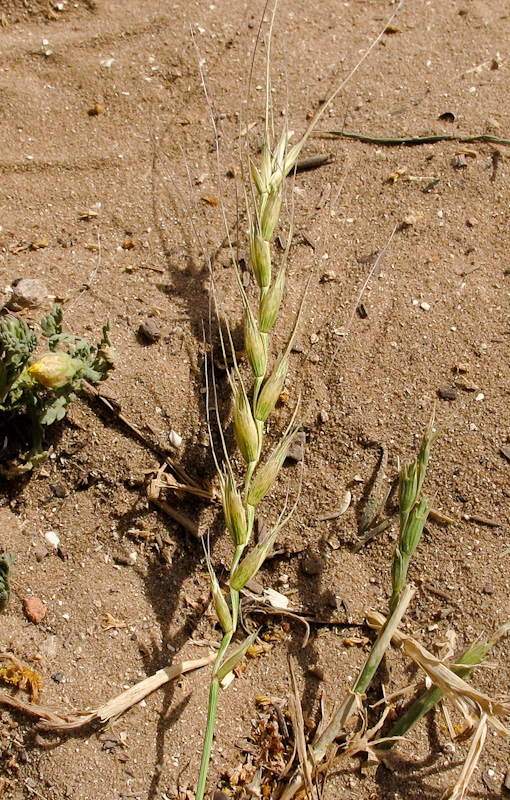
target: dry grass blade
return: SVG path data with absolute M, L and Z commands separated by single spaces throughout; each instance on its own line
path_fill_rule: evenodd
M 431 653 L 415 639 L 396 630 L 393 636 L 394 643 L 402 647 L 403 652 L 417 664 L 421 667 L 430 679 L 465 717 L 469 724 L 475 728 L 482 714 L 486 714 L 488 723 L 499 733 L 506 738 L 510 737 L 510 731 L 497 717 L 507 717 L 510 713 L 510 702 L 507 698 L 500 700 L 494 699 L 473 687 L 458 675 L 454 673 L 450 667 Z M 384 618 L 379 614 L 372 614 L 369 618 L 369 625 L 379 629 Z
M 487 714 L 482 714 L 476 731 L 474 735 L 464 766 L 454 787 L 443 794 L 440 800 L 463 800 L 468 790 L 470 782 L 484 746 L 488 727 Z
M 504 717 L 510 714 L 510 702 L 506 700 L 495 700 L 476 689 L 457 675 L 447 666 L 411 637 L 405 636 L 403 643 L 403 649 L 406 654 L 425 671 L 433 683 L 437 685 L 448 699 L 464 714 L 468 722 L 473 725 L 473 713 L 477 719 L 484 712 L 487 716 L 488 721 L 503 737 L 510 737 L 510 730 L 503 725 L 498 718 L 500 716 Z
M 40 719 L 39 727 L 46 730 L 61 731 L 77 730 L 93 722 L 98 722 L 103 724 L 120 715 L 161 686 L 186 672 L 192 671 L 208 665 L 214 660 L 215 654 L 198 659 L 185 661 L 159 670 L 153 675 L 143 680 L 96 709 L 82 715 L 60 715 L 50 709 L 38 704 L 25 702 L 16 696 L 12 696 L 4 692 L 0 692 L 0 704 L 8 705 L 30 715 Z
M 292 661 L 289 657 L 289 666 L 292 688 L 292 693 L 289 699 L 289 709 L 292 719 L 298 756 L 302 772 L 305 789 L 307 797 L 311 799 L 317 797 L 317 793 L 314 789 L 312 781 L 312 773 L 311 766 L 309 762 L 305 735 L 304 720 L 295 671 Z

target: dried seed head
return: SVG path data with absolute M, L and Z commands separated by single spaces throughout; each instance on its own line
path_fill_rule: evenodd
M 234 402 L 234 431 L 236 441 L 245 461 L 251 463 L 258 460 L 260 450 L 258 429 L 254 419 L 246 393 L 242 390 L 238 390 L 235 395 Z
M 277 478 L 287 456 L 294 432 L 294 430 L 292 436 L 288 435 L 284 437 L 277 448 L 268 460 L 257 472 L 254 477 L 247 495 L 247 502 L 249 506 L 255 507 L 264 497 L 274 484 Z
M 264 423 L 274 408 L 282 390 L 285 379 L 288 371 L 289 363 L 288 355 L 286 353 L 279 358 L 275 365 L 271 374 L 263 386 L 257 399 L 255 414 L 255 419 Z
M 259 630 L 255 630 L 235 651 L 218 666 L 216 673 L 213 672 L 218 681 L 222 681 L 238 664 L 255 641 L 259 633 Z
M 277 146 L 275 150 L 272 162 L 272 170 L 271 181 L 274 186 L 278 186 L 277 180 L 277 176 L 280 175 L 280 184 L 284 177 L 285 157 L 288 141 L 287 131 L 283 131 Z
M 271 256 L 269 244 L 257 229 L 257 224 L 250 226 L 250 253 L 253 272 L 260 288 L 266 288 L 270 286 L 271 280 Z
M 294 168 L 302 148 L 303 142 L 299 142 L 290 149 L 285 159 L 284 172 L 285 175 L 288 175 Z
M 222 487 L 222 502 L 225 520 L 227 528 L 236 546 L 246 544 L 248 537 L 248 529 L 246 515 L 241 496 L 229 475 L 223 476 Z
M 269 333 L 273 326 L 279 311 L 285 286 L 285 276 L 286 272 L 285 265 L 282 265 L 272 286 L 270 286 L 264 297 L 261 299 L 259 313 L 259 321 L 261 333 Z
M 73 358 L 67 353 L 61 351 L 59 352 L 49 352 L 44 354 L 38 361 L 28 368 L 28 373 L 40 383 L 47 388 L 54 389 L 60 388 L 67 384 L 75 375 L 82 365 L 81 359 Z
M 247 357 L 255 377 L 264 377 L 267 367 L 267 348 L 262 336 L 261 336 L 250 308 L 247 308 L 244 315 L 244 342 Z
M 260 226 L 262 237 L 268 243 L 272 236 L 279 219 L 280 211 L 282 200 L 282 192 L 280 187 L 270 192 L 268 195 L 262 212 Z

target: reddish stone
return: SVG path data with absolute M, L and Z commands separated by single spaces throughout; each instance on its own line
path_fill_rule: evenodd
M 28 596 L 23 599 L 23 604 L 26 617 L 35 624 L 39 624 L 45 617 L 47 610 L 46 604 L 39 598 L 35 596 Z

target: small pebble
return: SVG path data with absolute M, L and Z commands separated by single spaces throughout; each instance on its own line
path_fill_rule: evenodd
M 468 227 L 472 227 L 471 228 L 475 227 L 479 224 L 479 220 L 475 217 L 473 216 L 468 218 L 466 223 Z
M 41 562 L 45 557 L 49 555 L 49 552 L 42 542 L 38 542 L 35 546 L 34 550 L 34 554 L 38 562 Z
M 489 791 L 496 792 L 497 788 L 497 783 L 494 779 L 495 774 L 494 770 L 488 769 L 482 773 L 482 778 L 483 782 Z
M 451 161 L 452 166 L 456 169 L 464 168 L 468 166 L 468 162 L 465 154 L 461 153 L 454 156 Z
M 324 668 L 318 665 L 315 665 L 309 668 L 309 672 L 318 678 L 323 681 L 326 681 Z
M 301 462 L 304 458 L 304 454 L 306 441 L 306 433 L 303 431 L 298 431 L 292 441 L 287 455 L 287 459 L 291 461 L 297 462 Z
M 318 343 L 319 341 L 319 337 L 316 333 L 312 333 L 310 336 L 310 343 L 313 345 Z
M 438 394 L 441 399 L 445 400 L 452 401 L 456 400 L 457 396 L 457 388 L 450 386 L 446 386 L 448 387 L 443 387 L 438 390 Z
M 420 308 L 425 311 L 429 311 L 430 309 L 430 304 L 424 301 L 420 303 Z
M 492 584 L 488 583 L 483 587 L 482 592 L 485 594 L 491 595 L 495 593 L 495 588 Z
M 45 535 L 45 540 L 48 545 L 49 546 L 55 549 L 59 546 L 60 540 L 58 536 L 55 531 L 48 531 Z
M 329 416 L 328 412 L 324 409 L 321 409 L 319 413 L 319 421 L 324 424 L 328 422 L 329 420 Z
M 139 336 L 149 342 L 153 343 L 159 341 L 161 337 L 161 332 L 159 327 L 155 321 L 150 319 L 141 324 L 138 329 Z
M 318 575 L 324 570 L 325 566 L 325 560 L 321 557 L 317 555 L 313 555 L 309 557 L 302 560 L 300 564 L 300 569 L 304 574 L 313 576 Z
M 183 439 L 182 438 L 176 431 L 172 430 L 171 429 L 169 436 L 169 440 L 172 445 L 178 448 L 182 446 Z
M 64 681 L 64 677 L 63 673 L 59 672 L 57 672 L 51 676 L 52 680 L 56 682 L 57 683 L 61 683 Z
M 44 283 L 38 279 L 22 278 L 12 284 L 12 295 L 7 305 L 12 310 L 20 310 L 24 308 L 36 308 L 43 305 L 48 295 L 48 290 Z
M 475 397 L 475 399 L 476 401 L 480 401 L 484 400 L 485 395 L 481 392 Z
M 320 359 L 319 355 L 315 353 L 312 353 L 309 357 L 309 361 L 314 364 L 315 364 L 319 363 Z
M 337 275 L 335 271 L 333 270 L 327 270 L 321 277 L 320 282 L 323 283 L 332 282 L 336 280 L 337 279 Z
M 28 620 L 37 625 L 45 618 L 47 610 L 46 604 L 38 597 L 34 596 L 28 596 L 23 599 L 23 605 L 25 614 Z

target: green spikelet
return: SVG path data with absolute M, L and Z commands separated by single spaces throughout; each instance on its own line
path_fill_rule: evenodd
M 259 434 L 250 406 L 246 393 L 242 390 L 237 390 L 234 400 L 234 432 L 236 441 L 246 463 L 257 462 L 260 453 Z
M 269 333 L 274 324 L 279 311 L 284 291 L 285 285 L 286 270 L 285 265 L 282 265 L 273 284 L 269 288 L 265 295 L 261 298 L 259 313 L 259 321 L 260 331 L 264 333 Z
M 289 359 L 286 353 L 279 358 L 275 365 L 271 374 L 263 386 L 257 400 L 255 412 L 255 419 L 261 422 L 265 422 L 275 406 L 281 393 L 288 370 L 289 364 Z

